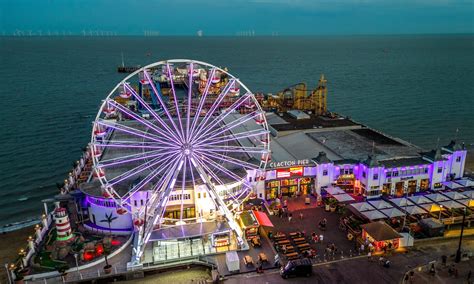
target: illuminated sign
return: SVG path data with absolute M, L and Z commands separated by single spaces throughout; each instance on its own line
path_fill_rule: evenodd
M 293 176 L 303 176 L 303 167 L 292 167 L 288 169 L 277 169 L 277 174 L 276 172 L 277 178 L 285 178 Z
M 296 166 L 303 165 L 301 166 L 307 165 L 311 162 L 309 161 L 311 160 L 305 159 L 301 160 L 292 160 L 288 161 L 272 162 L 269 163 L 269 167 L 272 168 L 287 167 Z

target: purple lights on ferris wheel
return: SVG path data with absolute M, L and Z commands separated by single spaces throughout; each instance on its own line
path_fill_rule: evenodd
M 146 219 L 145 209 L 132 204 L 133 196 L 145 190 L 150 197 L 147 201 L 147 207 L 150 212 L 149 222 L 144 230 L 152 230 L 155 223 L 163 217 L 164 209 L 170 201 L 179 206 L 180 214 L 179 220 L 183 222 L 184 199 L 169 199 L 172 193 L 184 196 L 187 191 L 200 186 L 208 190 L 216 209 L 222 210 L 227 217 L 230 206 L 239 205 L 252 189 L 252 185 L 247 180 L 247 172 L 256 171 L 263 171 L 268 160 L 260 158 L 269 153 L 269 132 L 263 112 L 251 91 L 237 79 L 225 71 L 214 66 L 202 62 L 183 60 L 170 60 L 149 65 L 128 77 L 106 98 L 94 123 L 94 131 L 91 142 L 94 150 L 101 153 L 93 158 L 96 171 L 100 171 L 97 178 L 119 205 L 129 209 L 141 219 Z M 133 82 L 132 77 L 141 88 L 135 89 L 129 82 Z M 158 75 L 150 70 L 159 70 L 160 65 L 162 69 Z M 147 239 L 150 235 L 145 235 L 143 239 Z M 233 204 L 225 204 L 229 200 Z

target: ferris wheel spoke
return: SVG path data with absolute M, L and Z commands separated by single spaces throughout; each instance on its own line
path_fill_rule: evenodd
M 215 174 L 213 170 L 210 169 L 202 159 L 198 158 L 197 159 L 197 163 L 199 163 L 204 172 L 210 176 L 218 183 L 224 188 L 228 188 L 226 186 L 219 177 Z M 231 196 L 230 197 L 236 201 L 237 201 L 235 197 L 230 191 L 226 191 L 227 194 Z M 239 178 L 235 180 L 241 183 L 241 179 Z M 211 162 L 210 167 L 212 164 Z M 214 168 L 216 167 L 214 166 L 213 166 Z M 220 169 L 220 167 L 217 168 Z M 218 192 L 215 193 L 218 194 Z
M 171 87 L 172 94 L 174 99 L 174 103 L 176 110 L 176 114 L 180 128 L 181 132 L 178 131 L 178 128 L 177 131 L 179 132 L 180 136 L 183 140 L 184 142 L 184 134 L 181 116 L 181 114 L 179 110 L 178 99 L 176 95 L 173 77 L 171 71 L 170 65 L 168 62 L 166 65 Z
M 174 156 L 169 156 L 164 160 L 163 161 L 161 165 L 160 165 L 155 169 L 136 185 L 131 189 L 128 192 L 123 198 L 124 201 L 128 201 L 134 194 L 143 188 L 143 186 L 149 182 L 157 176 L 162 173 L 167 169 L 169 168 L 169 165 L 175 163 L 179 158 L 178 154 Z
M 206 152 L 237 153 L 264 153 L 268 150 L 267 149 L 259 147 L 254 147 L 234 146 L 219 146 L 215 145 L 209 146 L 209 147 L 205 145 L 196 148 L 197 150 Z
M 97 167 L 104 168 L 119 165 L 131 162 L 136 161 L 147 159 L 174 154 L 178 152 L 178 150 L 168 151 L 164 152 L 161 150 L 154 150 L 156 151 L 151 151 L 143 153 L 138 153 L 130 155 L 124 156 L 119 157 L 106 160 L 105 161 L 101 160 Z
M 120 109 L 136 119 L 138 121 L 171 140 L 175 140 L 177 138 L 166 123 L 163 120 L 143 99 L 139 96 L 135 90 L 126 83 L 123 83 L 123 87 L 130 92 L 135 99 L 144 107 L 148 110 L 153 117 L 167 132 L 160 129 L 150 122 L 141 117 L 120 104 L 114 101 L 114 104 Z
M 206 135 L 210 131 L 215 128 L 218 127 L 219 123 L 225 119 L 226 117 L 232 113 L 244 103 L 249 96 L 249 93 L 246 93 L 246 94 L 242 96 L 236 101 L 228 108 L 221 112 L 218 117 L 216 117 L 212 123 L 210 123 L 206 126 L 205 127 L 201 135 L 200 134 L 201 137 Z
M 184 195 L 186 180 L 186 167 L 187 169 L 186 157 L 184 157 L 184 161 L 182 175 L 181 195 L 180 201 L 181 199 L 180 216 L 180 220 L 181 222 L 183 218 L 184 200 Z M 192 77 L 192 72 L 191 75 Z
M 205 138 L 197 142 L 199 143 L 203 143 L 208 140 L 213 139 L 218 135 L 220 135 L 235 128 L 260 115 L 260 114 L 256 112 L 254 113 L 250 113 L 240 117 L 237 119 L 228 124 L 225 124 L 221 127 L 214 130 L 207 134 Z
M 144 68 L 143 73 L 145 77 L 149 83 L 155 95 L 162 106 L 167 116 L 175 130 L 175 132 L 180 139 L 176 139 L 178 140 L 182 140 L 183 138 L 178 129 L 169 111 L 168 107 L 161 97 L 153 81 L 147 71 Z M 163 125 L 163 127 L 167 128 L 170 133 L 174 133 L 167 126 L 161 118 L 159 120 L 159 115 L 153 110 L 144 102 L 146 106 L 146 107 L 155 118 L 156 119 Z
M 210 109 L 206 114 L 204 118 L 200 123 L 194 135 L 194 138 L 191 143 L 192 143 L 197 140 L 202 136 L 201 133 L 203 129 L 206 125 L 209 120 L 213 115 L 216 110 L 224 98 L 229 92 L 230 90 L 234 85 L 236 81 L 235 79 L 230 79 L 224 88 L 222 92 L 221 92 L 213 103 Z
M 196 151 L 196 152 L 212 160 L 217 159 L 221 161 L 227 162 L 231 164 L 239 166 L 245 168 L 255 170 L 259 168 L 258 166 L 235 158 L 217 153 L 208 153 L 197 150 Z
M 236 141 L 242 139 L 254 137 L 259 136 L 266 135 L 270 132 L 269 131 L 262 128 L 263 129 L 258 129 L 250 131 L 234 134 L 230 134 L 216 137 L 210 138 L 203 140 L 198 143 L 196 143 L 196 146 L 204 145 L 205 144 L 209 145 L 220 144 L 224 142 L 231 141 Z
M 254 170 L 259 168 L 259 166 L 228 156 L 217 153 L 207 153 L 202 151 L 196 150 L 196 152 L 209 158 L 210 159 L 218 159 L 235 165 L 240 166 L 251 169 L 255 169 Z
M 146 170 L 159 164 L 160 163 L 162 163 L 163 159 L 159 159 L 162 157 L 156 157 L 158 158 L 154 158 L 146 164 L 142 164 L 116 176 L 108 181 L 108 184 L 112 186 L 120 182 L 136 175 Z M 171 156 L 173 155 L 168 155 Z
M 197 121 L 198 122 L 202 108 L 204 105 L 212 82 L 212 78 L 213 78 L 216 72 L 216 68 L 212 68 L 212 69 L 209 76 L 208 77 L 205 88 L 198 105 L 195 116 L 194 116 L 191 128 L 191 137 L 193 136 L 195 129 Z
M 108 148 L 129 148 L 134 149 L 132 148 L 145 149 L 155 149 L 153 150 L 160 149 L 172 149 L 175 147 L 167 146 L 161 146 L 156 142 L 144 142 L 138 143 L 135 141 L 125 141 L 111 140 L 107 140 L 106 143 L 99 143 L 95 142 L 92 144 L 99 147 Z M 177 145 L 176 148 L 177 150 Z
M 188 89 L 187 111 L 186 128 L 186 134 L 185 136 L 186 142 L 189 142 L 190 132 L 190 118 L 191 108 L 193 89 L 193 80 L 194 64 L 191 62 L 189 66 L 188 75 L 189 76 Z
M 160 137 L 151 134 L 147 132 L 130 127 L 120 124 L 114 123 L 110 123 L 105 120 L 100 119 L 95 123 L 108 127 L 110 127 L 116 130 L 129 134 L 140 137 L 157 142 L 161 144 L 163 144 L 168 145 L 173 147 L 177 145 L 172 143 L 168 141 L 161 140 Z
M 147 201 L 147 205 L 152 208 L 153 211 L 156 207 L 154 203 L 166 197 L 162 195 L 164 192 L 163 188 L 165 185 L 169 183 L 169 179 L 170 179 L 174 172 L 174 170 L 178 165 L 180 156 L 176 156 L 173 160 L 168 163 L 169 164 L 164 165 L 163 170 L 167 170 L 163 177 L 162 176 L 156 184 L 155 184 L 151 190 L 151 196 Z

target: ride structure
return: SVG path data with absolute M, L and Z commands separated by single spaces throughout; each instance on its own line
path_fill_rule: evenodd
M 241 204 L 253 190 L 247 178 L 249 174 L 255 175 L 263 173 L 270 157 L 269 132 L 264 113 L 253 93 L 241 82 L 227 71 L 204 62 L 182 59 L 157 62 L 139 69 L 122 80 L 109 94 L 103 102 L 93 124 L 91 141 L 95 182 L 100 184 L 101 195 L 115 205 L 117 215 L 132 214 L 135 238 L 134 242 L 132 264 L 138 265 L 153 231 L 163 226 L 165 222 L 179 225 L 202 221 L 202 217 L 191 220 L 184 218 L 184 201 L 189 190 L 203 189 L 211 199 L 218 217 L 226 221 L 234 232 L 240 246 L 246 246 L 242 232 L 235 219 L 235 213 L 241 209 Z M 170 203 L 178 210 L 177 219 L 164 218 L 165 211 Z M 130 82 L 138 79 L 139 86 L 135 89 Z
M 327 81 L 322 73 L 317 87 L 308 94 L 308 91 L 306 83 L 299 83 L 288 87 L 274 95 L 270 94 L 267 97 L 262 103 L 262 107 L 266 110 L 272 110 L 281 113 L 283 113 L 289 110 L 299 110 L 313 113 L 318 116 L 328 115 L 327 104 Z

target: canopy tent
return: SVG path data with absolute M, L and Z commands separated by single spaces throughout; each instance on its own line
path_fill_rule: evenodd
M 397 206 L 402 207 L 414 205 L 416 204 L 412 202 L 412 201 L 408 199 L 403 197 L 404 198 L 400 198 L 390 199 L 388 201 L 396 205 Z
M 474 190 L 472 191 L 465 191 L 461 193 L 471 199 L 474 199 Z
M 393 208 L 393 206 L 385 201 L 383 200 L 375 200 L 373 201 L 368 201 L 369 203 L 377 209 L 384 209 Z
M 349 205 L 359 212 L 367 211 L 376 209 L 372 206 L 372 205 L 367 202 L 361 202 L 357 203 L 354 203 Z
M 440 205 L 434 203 L 430 203 L 426 204 L 427 203 L 423 204 L 419 204 L 417 205 L 421 207 L 430 213 L 439 212 L 446 209 L 445 207 L 441 207 Z
M 341 189 L 338 187 L 329 187 L 325 189 L 328 194 L 332 195 L 345 194 L 345 191 Z
M 429 199 L 424 196 L 420 195 L 421 196 L 412 196 L 408 198 L 416 204 L 428 204 L 433 202 L 433 201 Z
M 470 207 L 474 207 L 474 200 L 472 199 L 465 199 L 461 200 L 457 200 L 457 202 L 459 202 L 463 204 L 465 206 Z
M 342 202 L 354 201 L 355 199 L 348 194 L 344 193 L 345 194 L 341 194 L 333 195 L 333 196 L 337 201 Z
M 427 198 L 435 202 L 439 202 L 448 201 L 451 199 L 439 193 L 432 193 L 434 194 L 430 194 L 423 196 Z
M 403 207 L 402 210 L 403 210 L 409 214 L 412 215 L 425 214 L 428 212 L 422 208 L 419 207 L 415 205 L 413 205 L 411 206 Z
M 457 200 L 465 199 L 469 198 L 465 195 L 461 193 L 452 191 L 450 192 L 443 192 L 442 194 L 450 198 L 450 199 Z
M 258 222 L 261 226 L 271 227 L 275 227 L 274 226 L 270 220 L 266 213 L 259 211 L 254 210 L 253 212 Z
M 394 230 L 394 229 L 384 222 L 382 221 L 377 221 L 379 222 L 374 222 L 366 224 L 361 225 L 361 228 L 376 241 L 388 241 L 396 239 L 403 237 Z
M 367 218 L 369 220 L 374 220 L 385 219 L 388 217 L 379 211 L 377 210 L 373 210 L 371 211 L 365 211 L 360 213 Z
M 448 209 L 453 209 L 462 208 L 466 207 L 464 205 L 458 202 L 452 200 L 448 201 L 440 202 L 439 205 L 444 207 Z
M 444 186 L 451 189 L 455 189 L 463 187 L 463 186 L 455 182 L 451 181 L 447 181 L 442 183 L 443 185 Z
M 395 208 L 389 208 L 387 209 L 383 209 L 379 211 L 390 218 L 400 217 L 401 216 L 405 216 L 405 213 Z

